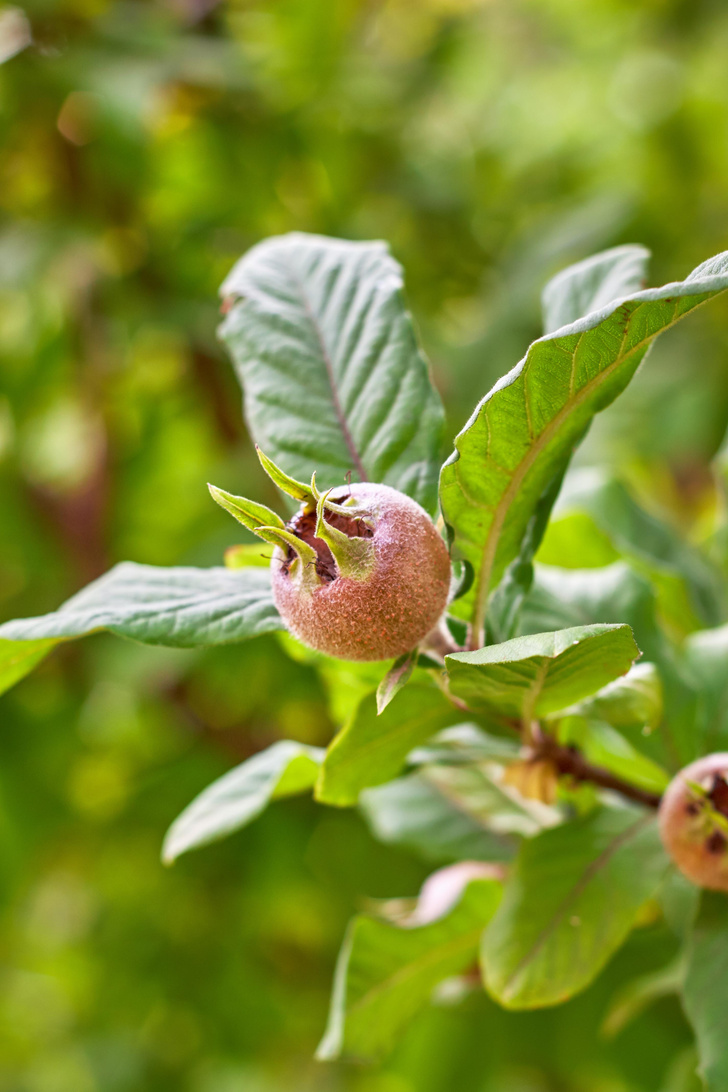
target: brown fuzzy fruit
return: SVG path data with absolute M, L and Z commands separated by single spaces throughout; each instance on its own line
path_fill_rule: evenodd
M 700 887 L 728 892 L 728 753 L 716 753 L 702 758 L 684 768 L 674 778 L 664 794 L 659 811 L 659 827 L 664 846 L 682 873 Z
M 316 553 L 304 561 L 293 546 L 276 546 L 272 563 L 272 581 L 275 603 L 289 630 L 305 645 L 332 656 L 357 661 L 379 660 L 402 655 L 418 644 L 437 624 L 446 606 L 450 580 L 450 563 L 446 546 L 426 512 L 412 499 L 385 484 L 359 483 L 332 491 L 318 507 L 318 513 L 305 504 L 286 530 Z

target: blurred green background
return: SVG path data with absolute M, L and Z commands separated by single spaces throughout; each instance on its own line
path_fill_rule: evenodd
M 539 288 L 560 266 L 607 246 L 639 240 L 654 249 L 654 283 L 676 278 L 728 245 L 728 9 L 722 0 L 230 0 L 41 0 L 0 10 L 0 619 L 44 612 L 119 559 L 160 564 L 216 564 L 237 534 L 207 496 L 206 480 L 274 504 L 245 434 L 236 382 L 215 336 L 218 285 L 240 253 L 266 235 L 297 229 L 355 238 L 385 237 L 406 267 L 409 300 L 448 409 L 451 436 L 495 379 L 514 365 L 539 329 Z M 357 814 L 324 810 L 303 799 L 278 804 L 246 831 L 164 870 L 158 852 L 166 826 L 200 788 L 235 762 L 281 736 L 324 744 L 333 730 L 325 693 L 308 665 L 291 663 L 276 638 L 200 654 L 153 650 L 100 636 L 62 649 L 0 702 L 0 1087 L 3 1092 L 625 1092 L 690 1090 L 689 1031 L 674 1001 L 662 1001 L 611 1042 L 598 1033 L 614 985 L 664 959 L 664 938 L 639 931 L 594 987 L 562 1010 L 507 1016 L 481 996 L 424 1015 L 380 1070 L 320 1065 L 310 1060 L 325 1020 L 333 962 L 348 916 L 368 898 L 414 894 L 429 866 L 374 842 Z M 579 458 L 613 463 L 655 505 L 700 535 L 709 464 L 728 422 L 727 309 L 719 304 L 665 338 L 627 394 L 594 428 Z

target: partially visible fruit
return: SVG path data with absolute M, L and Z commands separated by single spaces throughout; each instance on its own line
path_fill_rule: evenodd
M 664 846 L 682 873 L 697 885 L 714 890 L 728 891 L 728 753 L 716 753 L 702 758 L 686 767 L 677 774 L 666 790 L 659 809 L 660 832 Z

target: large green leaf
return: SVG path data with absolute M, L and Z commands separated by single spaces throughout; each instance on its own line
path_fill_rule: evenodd
M 528 1009 L 561 1003 L 589 984 L 629 933 L 643 904 L 654 895 L 668 867 L 653 815 L 625 807 L 598 811 L 524 842 L 507 884 L 503 901 L 484 938 L 482 955 L 486 985 L 491 994 L 507 1008 Z
M 222 838 L 246 825 L 261 813 L 272 800 L 306 791 L 313 788 L 324 754 L 324 750 L 288 740 L 282 740 L 237 766 L 205 788 L 178 817 L 168 831 L 164 841 L 162 856 L 165 863 L 171 863 L 188 850 L 206 845 Z
M 655 596 L 647 580 L 622 561 L 601 568 L 573 569 L 536 564 L 533 586 L 525 602 L 520 619 L 520 634 L 527 634 L 599 623 L 625 623 L 631 626 L 640 647 L 651 660 L 662 643 L 655 615 Z
M 683 661 L 698 694 L 697 731 L 701 753 L 724 750 L 728 744 L 728 624 L 716 628 L 695 632 L 685 642 L 683 648 Z
M 0 690 L 5 689 L 31 670 L 58 641 L 81 637 L 100 630 L 106 630 L 144 643 L 189 648 L 234 642 L 284 627 L 272 599 L 269 571 L 253 568 L 232 571 L 222 568 L 162 568 L 126 562 L 118 565 L 67 601 L 56 612 L 39 617 L 11 621 L 0 626 Z
M 599 622 L 626 622 L 631 626 L 638 644 L 648 659 L 657 665 L 664 690 L 664 719 L 658 730 L 640 738 L 638 749 L 646 751 L 657 761 L 674 769 L 695 758 L 698 741 L 695 729 L 695 711 L 696 695 L 685 668 L 659 628 L 656 618 L 656 597 L 647 580 L 622 561 L 601 568 L 578 570 L 536 565 L 534 585 L 524 605 L 520 622 L 522 632 L 528 633 Z M 632 734 L 632 743 L 638 742 Z
M 628 244 L 603 251 L 564 269 L 551 279 L 542 291 L 542 302 L 544 333 L 549 334 L 607 306 L 611 302 L 636 292 L 642 287 L 646 276 L 650 253 L 647 249 L 639 245 Z
M 557 508 L 559 513 L 572 513 L 590 517 L 598 531 L 605 535 L 616 551 L 646 575 L 657 588 L 663 613 L 678 629 L 687 631 L 706 624 L 715 624 L 721 619 L 724 594 L 719 574 L 699 551 L 683 540 L 673 528 L 640 505 L 623 483 L 597 468 L 588 468 L 567 475 Z
M 351 923 L 338 960 L 328 1026 L 316 1056 L 325 1060 L 344 1055 L 361 1059 L 376 1058 L 393 1046 L 403 1028 L 428 1002 L 435 987 L 445 979 L 469 969 L 476 961 L 481 933 L 497 908 L 501 892 L 500 883 L 486 879 L 470 882 L 453 910 L 440 920 L 417 927 L 403 927 L 369 916 L 359 916 Z
M 609 682 L 626 673 L 640 653 L 629 625 L 604 625 L 581 627 L 515 638 L 503 644 L 487 646 L 472 652 L 456 653 L 445 657 L 452 692 L 476 711 L 493 711 L 529 721 L 567 707 L 594 693 Z
M 359 801 L 361 809 L 374 834 L 380 841 L 414 850 L 427 859 L 442 862 L 470 859 L 497 861 L 511 859 L 515 850 L 515 840 L 487 830 L 481 821 L 462 809 L 425 775 L 415 773 L 362 792 Z
M 296 233 L 260 242 L 241 259 L 223 284 L 222 294 L 235 300 L 220 331 L 229 348 L 245 391 L 246 413 L 252 435 L 265 452 L 294 477 L 307 481 L 315 470 L 320 487 L 341 484 L 349 472 L 356 478 L 385 482 L 414 497 L 430 511 L 435 507 L 438 460 L 444 421 L 441 403 L 431 384 L 402 295 L 402 271 L 383 242 L 356 243 Z
M 698 267 L 686 280 L 632 294 L 534 342 L 521 362 L 484 397 L 455 441 L 455 452 L 442 469 L 440 491 L 442 509 L 457 551 L 475 568 L 474 588 L 456 606 L 461 616 L 471 618 L 476 643 L 480 643 L 488 596 L 518 553 L 531 516 L 548 485 L 563 470 L 594 414 L 608 406 L 629 382 L 656 336 L 701 304 L 728 288 L 728 254 L 722 254 Z
M 350 721 L 335 738 L 329 746 L 316 787 L 316 796 L 321 802 L 338 806 L 349 806 L 355 804 L 362 789 L 384 783 L 398 774 L 411 750 L 424 742 L 437 731 L 462 719 L 462 713 L 451 704 L 436 685 L 425 676 L 411 683 L 400 692 L 380 715 L 377 711 L 376 694 L 365 697 Z
M 704 892 L 698 917 L 688 942 L 687 969 L 683 991 L 683 1002 L 686 1013 L 696 1033 L 700 1063 L 699 1069 L 708 1092 L 725 1092 L 728 1087 L 728 1036 L 726 1032 L 726 1015 L 728 1011 L 728 899 L 724 893 Z

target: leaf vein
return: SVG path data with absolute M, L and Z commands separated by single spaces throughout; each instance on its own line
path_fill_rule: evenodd
M 557 909 L 550 920 L 538 936 L 529 950 L 522 958 L 508 977 L 503 989 L 503 997 L 512 996 L 512 991 L 518 978 L 541 950 L 559 926 L 568 912 L 586 889 L 594 877 L 606 866 L 617 851 L 639 833 L 643 827 L 653 821 L 652 815 L 646 815 L 641 817 L 633 824 L 610 842 L 594 861 L 588 867 Z

